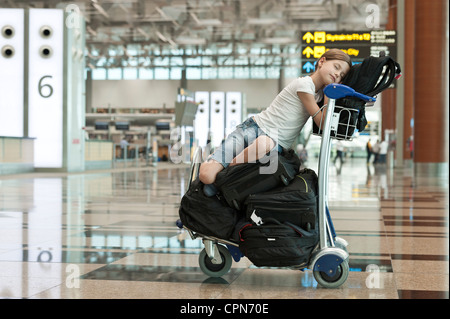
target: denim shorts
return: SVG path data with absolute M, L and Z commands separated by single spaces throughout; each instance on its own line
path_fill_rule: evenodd
M 226 139 L 222 141 L 221 145 L 215 149 L 214 153 L 208 158 L 208 160 L 212 159 L 222 164 L 225 168 L 231 163 L 233 159 L 252 143 L 260 136 L 268 136 L 258 125 L 252 117 L 250 117 L 241 124 L 237 126 L 235 130 L 228 135 Z M 276 145 L 275 146 L 279 152 L 282 150 L 280 146 L 275 141 Z

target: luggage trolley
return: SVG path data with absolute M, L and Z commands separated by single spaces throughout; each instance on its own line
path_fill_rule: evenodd
M 351 140 L 356 127 L 357 109 L 344 108 L 335 104 L 337 99 L 348 97 L 358 98 L 368 103 L 374 103 L 376 99 L 356 92 L 350 87 L 339 84 L 330 84 L 324 90 L 325 95 L 330 99 L 327 106 L 327 110 L 322 130 L 314 134 L 322 136 L 319 159 L 318 178 L 319 190 L 318 194 L 319 200 L 318 210 L 319 222 L 319 243 L 312 253 L 308 264 L 301 268 L 297 266 L 292 268 L 302 269 L 307 268 L 312 270 L 314 277 L 319 284 L 326 288 L 338 288 L 346 281 L 349 273 L 347 243 L 343 238 L 337 237 L 334 228 L 328 207 L 328 172 L 331 149 L 331 139 Z M 220 277 L 226 274 L 230 270 L 233 258 L 237 263 L 243 255 L 239 249 L 239 244 L 234 241 L 207 236 L 192 231 L 178 220 L 177 227 L 186 229 L 192 239 L 201 238 L 205 247 L 199 255 L 199 264 L 202 271 L 210 277 Z M 199 146 L 195 151 L 192 161 L 189 180 L 189 184 L 197 178 L 202 156 L 202 150 Z

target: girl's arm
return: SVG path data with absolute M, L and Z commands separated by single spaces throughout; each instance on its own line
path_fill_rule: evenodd
M 320 108 L 317 104 L 313 95 L 308 93 L 301 92 L 297 92 L 297 94 L 303 105 L 307 111 L 310 115 L 311 116 L 313 116 L 313 119 L 317 126 L 321 129 L 322 118 L 325 119 L 326 108 L 320 109 Z M 324 100 L 324 104 L 325 106 L 328 102 L 328 98 L 326 96 Z

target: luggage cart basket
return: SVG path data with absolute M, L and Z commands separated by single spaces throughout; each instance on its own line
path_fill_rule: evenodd
M 318 178 L 319 189 L 318 193 L 319 203 L 318 207 L 319 223 L 319 243 L 312 253 L 307 268 L 312 270 L 316 281 L 325 288 L 338 288 L 346 281 L 349 273 L 347 242 L 336 235 L 328 208 L 328 171 L 331 148 L 331 139 L 351 140 L 357 124 L 358 113 L 357 109 L 344 108 L 335 104 L 337 99 L 348 97 L 358 98 L 368 103 L 375 103 L 375 98 L 358 93 L 350 87 L 339 84 L 330 84 L 323 91 L 329 99 L 325 118 L 320 130 L 314 133 L 322 136 L 319 159 Z M 239 251 L 239 244 L 235 242 L 204 235 L 194 232 L 177 220 L 178 227 L 186 229 L 192 239 L 201 238 L 205 247 L 200 254 L 199 259 L 200 268 L 207 275 L 214 277 L 220 277 L 228 273 L 232 264 L 232 257 L 237 263 L 243 254 Z M 198 177 L 198 172 L 202 157 L 202 149 L 198 146 L 193 155 L 189 185 Z

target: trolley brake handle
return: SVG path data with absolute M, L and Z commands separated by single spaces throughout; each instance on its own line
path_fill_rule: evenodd
M 331 99 L 335 99 L 335 100 L 347 97 L 355 97 L 360 99 L 366 102 L 375 102 L 376 98 L 365 95 L 357 92 L 352 88 L 348 86 L 341 84 L 330 84 L 325 87 L 324 91 L 325 95 Z

